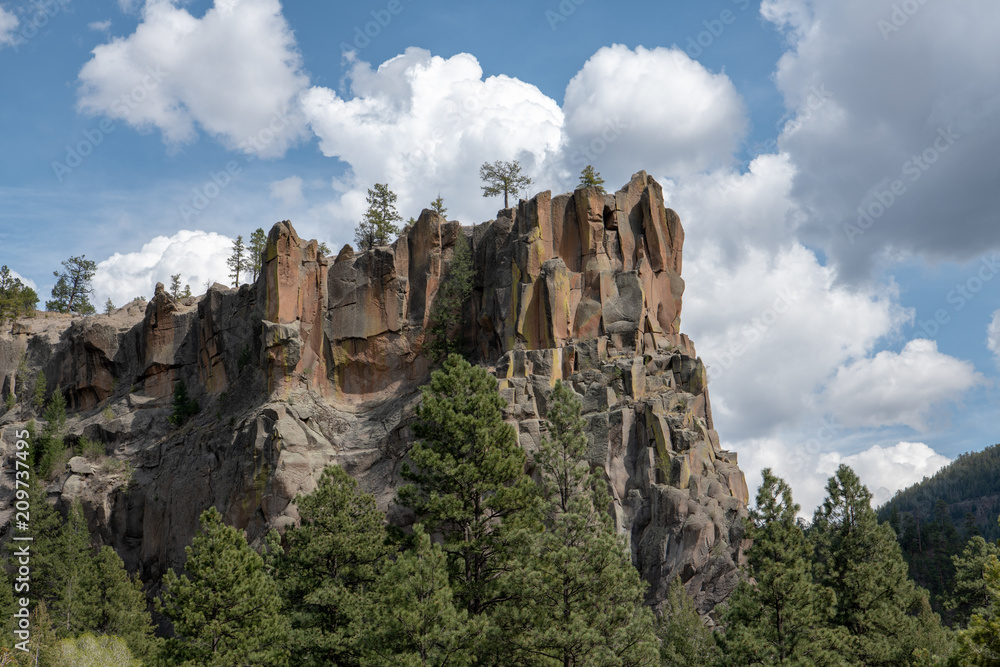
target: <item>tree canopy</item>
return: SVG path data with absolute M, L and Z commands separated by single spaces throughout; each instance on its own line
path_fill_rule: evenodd
M 368 207 L 357 227 L 355 237 L 360 250 L 367 251 L 377 246 L 388 244 L 398 232 L 397 223 L 402 220 L 395 206 L 397 195 L 389 188 L 388 184 L 376 183 L 373 188 L 368 189 L 367 200 Z
M 96 271 L 96 263 L 85 259 L 85 255 L 72 257 L 62 262 L 64 269 L 62 273 L 56 271 L 52 273 L 57 279 L 56 283 L 52 290 L 52 300 L 46 302 L 46 310 L 66 313 L 78 313 L 82 315 L 94 314 L 97 309 L 90 303 L 89 298 L 93 291 L 91 284 Z
M 509 195 L 517 196 L 520 191 L 526 188 L 532 183 L 532 179 L 521 173 L 521 167 L 518 160 L 508 162 L 502 161 L 486 162 L 481 165 L 480 172 L 480 178 L 487 184 L 482 186 L 483 196 L 490 197 L 504 194 L 504 209 L 509 208 Z

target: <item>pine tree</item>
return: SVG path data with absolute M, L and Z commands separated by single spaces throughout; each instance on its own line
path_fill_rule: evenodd
M 521 174 L 521 167 L 517 159 L 510 162 L 499 161 L 482 163 L 480 170 L 480 178 L 487 184 L 482 187 L 484 197 L 490 197 L 504 194 L 504 209 L 509 208 L 509 195 L 517 196 L 520 191 L 527 188 L 532 183 L 532 179 Z
M 645 586 L 632 563 L 625 543 L 615 532 L 605 508 L 611 504 L 603 480 L 591 476 L 586 459 L 585 421 L 580 416 L 581 404 L 567 385 L 557 382 L 547 417 L 551 438 L 544 438 L 535 459 L 543 477 L 543 494 L 547 504 L 544 530 L 536 532 L 527 555 L 515 565 L 511 577 L 520 591 L 520 599 L 498 612 L 500 622 L 511 630 L 504 632 L 512 653 L 527 661 L 540 660 L 563 665 L 654 665 L 658 663 L 658 642 L 654 630 L 652 612 L 644 605 Z
M 172 407 L 173 409 L 172 414 L 167 420 L 172 424 L 179 427 L 191 417 L 199 412 L 200 408 L 196 399 L 190 397 L 187 392 L 186 384 L 183 379 L 179 379 L 174 388 Z
M 669 585 L 666 598 L 662 604 L 662 614 L 657 624 L 657 634 L 660 640 L 660 664 L 664 667 L 710 667 L 718 658 L 718 649 L 712 632 L 703 622 L 679 577 L 675 577 Z
M 751 510 L 746 536 L 754 542 L 747 552 L 749 574 L 756 582 L 742 581 L 731 596 L 721 618 L 726 629 L 722 642 L 725 664 L 794 664 L 837 665 L 842 663 L 833 648 L 838 639 L 828 627 L 834 604 L 834 591 L 815 584 L 810 569 L 811 548 L 796 518 L 800 506 L 793 501 L 790 487 L 767 468 L 762 471 L 763 480 L 756 497 L 756 507 Z
M 462 331 L 466 306 L 472 294 L 474 274 L 471 252 L 465 234 L 460 230 L 447 270 L 434 299 L 430 317 L 428 353 L 435 360 L 447 357 L 450 352 L 459 352 L 465 347 L 465 341 Z
M 169 292 L 171 296 L 175 299 L 179 299 L 181 296 L 181 273 L 171 275 L 171 278 Z
M 84 315 L 94 314 L 95 309 L 89 300 L 89 296 L 93 291 L 91 283 L 96 272 L 96 263 L 85 259 L 85 255 L 72 257 L 62 262 L 65 272 L 52 272 L 57 281 L 52 290 L 53 300 L 46 302 L 46 310 L 67 313 L 75 312 Z
M 13 588 L 14 583 L 8 575 L 6 563 L 4 558 L 0 563 L 0 633 L 0 648 L 12 648 L 14 641 L 13 631 L 15 627 L 13 614 L 16 612 Z M 0 665 L 4 664 L 0 660 Z
M 287 635 L 287 623 L 280 613 L 280 598 L 274 581 L 266 574 L 262 558 L 250 548 L 241 532 L 224 523 L 218 511 L 213 507 L 201 514 L 199 531 L 186 551 L 185 573 L 179 576 L 171 570 L 164 576 L 162 600 L 157 600 L 157 609 L 172 621 L 176 636 L 166 642 L 165 653 L 168 664 L 203 665 L 207 666 L 240 665 L 268 666 L 289 664 L 284 646 Z
M 227 260 L 227 264 L 230 271 L 229 276 L 233 281 L 233 287 L 238 288 L 241 283 L 240 279 L 242 274 L 247 271 L 249 262 L 246 249 L 241 234 L 233 242 L 231 254 Z
M 983 580 L 990 606 L 981 613 L 973 613 L 966 629 L 960 633 L 961 648 L 958 653 L 960 660 L 957 664 L 974 666 L 995 667 L 1000 664 L 1000 559 L 994 554 L 989 554 L 984 565 Z
M 109 315 L 113 314 L 116 308 L 112 300 L 109 297 L 106 301 L 104 308 L 104 314 Z
M 18 318 L 29 316 L 33 316 L 38 299 L 36 292 L 12 274 L 5 264 L 0 269 L 0 328 L 8 321 L 12 327 Z
M 52 576 L 54 580 L 55 594 L 51 601 L 50 610 L 57 634 L 61 637 L 72 637 L 94 627 L 98 611 L 97 594 L 97 576 L 89 530 L 79 501 L 75 501 L 71 506 L 67 519 L 60 531 L 55 547 Z
M 588 165 L 582 170 L 578 187 L 579 188 L 594 188 L 603 193 L 605 191 L 603 186 L 605 182 L 598 172 L 595 171 L 592 165 Z
M 267 236 L 263 228 L 258 228 L 251 234 L 248 252 L 249 250 L 249 266 L 252 278 L 251 281 L 255 283 L 261 272 L 263 254 L 266 248 L 267 242 Z
M 436 199 L 431 202 L 431 209 L 435 211 L 440 216 L 444 217 L 447 212 L 447 208 L 444 207 L 443 199 L 439 193 Z
M 870 504 L 871 494 L 848 466 L 842 464 L 827 485 L 828 497 L 816 511 L 810 536 L 815 548 L 817 582 L 835 592 L 836 604 L 833 622 L 848 633 L 838 650 L 852 664 L 879 665 L 903 665 L 919 645 L 915 614 L 920 611 L 921 595 L 908 577 L 907 568 L 892 530 L 888 524 L 879 524 Z
M 473 664 L 473 645 L 475 636 L 482 631 L 482 619 L 469 619 L 466 609 L 459 607 L 449 582 L 447 558 L 440 545 L 434 545 L 418 523 L 414 528 L 415 550 L 400 554 L 377 581 L 371 593 L 371 603 L 364 614 L 357 619 L 355 632 L 360 637 L 361 667 L 381 667 L 385 665 L 414 666 L 447 666 L 462 667 Z
M 47 381 L 44 372 L 41 369 L 36 377 L 32 395 L 32 404 L 35 408 L 40 410 L 45 404 L 45 400 L 47 389 Z
M 356 241 L 361 252 L 367 251 L 377 246 L 389 244 L 392 237 L 399 233 L 396 223 L 402 220 L 395 206 L 397 195 L 389 189 L 388 184 L 377 184 L 372 188 L 368 189 L 367 200 L 368 207 L 356 229 Z
M 992 557 L 1000 556 L 1000 548 L 995 544 L 987 541 L 977 534 L 970 539 L 961 553 L 952 557 L 956 573 L 952 593 L 945 602 L 945 609 L 951 612 L 953 626 L 965 626 L 974 613 L 982 616 L 988 612 L 991 600 L 984 574 L 986 565 Z
M 293 663 L 304 667 L 309 665 L 354 664 L 357 655 L 352 626 L 363 606 L 367 591 L 376 579 L 378 570 L 392 551 L 385 543 L 384 514 L 377 509 L 373 495 L 358 492 L 357 482 L 338 466 L 325 468 L 314 492 L 296 499 L 302 526 L 288 529 L 284 537 L 287 554 L 276 559 L 275 575 L 284 599 L 284 612 L 291 620 L 293 626 L 291 642 Z
M 60 389 L 56 387 L 51 396 L 43 416 L 46 421 L 41 437 L 36 441 L 33 453 L 36 457 L 38 472 L 44 478 L 49 478 L 56 468 L 56 464 L 62 461 L 65 451 L 62 433 L 66 420 L 66 403 Z
M 320 255 L 327 256 L 331 256 L 331 250 L 325 242 L 319 242 L 317 251 Z
M 480 614 L 499 602 L 503 596 L 497 590 L 497 579 L 506 569 L 505 557 L 510 554 L 512 520 L 534 504 L 532 482 L 523 474 L 525 458 L 512 427 L 503 420 L 504 399 L 498 393 L 496 380 L 482 368 L 472 366 L 458 355 L 451 354 L 423 389 L 414 430 L 418 439 L 408 454 L 414 466 L 404 466 L 403 477 L 415 483 L 400 489 L 400 502 L 414 510 L 430 531 L 443 533 L 455 592 L 472 615 Z
M 89 629 L 102 635 L 115 635 L 124 641 L 133 655 L 140 657 L 151 655 L 155 644 L 152 624 L 142 583 L 138 577 L 131 578 L 126 571 L 123 562 L 112 547 L 104 545 L 96 556 L 96 612 Z

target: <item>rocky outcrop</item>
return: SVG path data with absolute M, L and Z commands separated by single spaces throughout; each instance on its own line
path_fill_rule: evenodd
M 661 187 L 642 171 L 613 196 L 590 188 L 558 196 L 545 192 L 499 213 L 497 220 L 467 228 L 427 210 L 391 245 L 360 253 L 347 246 L 334 258 L 321 255 L 315 241 L 302 240 L 287 220 L 271 228 L 258 280 L 237 290 L 215 285 L 201 298 L 175 300 L 160 287 L 140 317 L 98 316 L 64 322 L 61 331 L 0 338 L 0 374 L 10 392 L 21 358 L 29 378 L 41 368 L 58 383 L 73 409 L 67 443 L 86 438 L 105 443 L 108 460 L 73 460 L 48 489 L 63 504 L 80 497 L 98 540 L 114 546 L 131 569 L 156 582 L 168 567 L 180 567 L 201 511 L 212 504 L 258 544 L 268 531 L 298 521 L 294 496 L 311 490 L 325 466 L 338 463 L 374 494 L 393 522 L 404 525 L 413 519 L 394 504 L 401 464 L 412 441 L 413 411 L 432 366 L 424 351 L 435 298 L 461 234 L 470 241 L 475 273 L 473 296 L 461 318 L 469 355 L 495 372 L 523 447 L 531 453 L 544 435 L 546 403 L 557 379 L 567 382 L 582 397 L 590 440 L 589 459 L 609 485 L 616 526 L 629 539 L 635 564 L 650 583 L 650 603 L 662 601 L 669 580 L 679 574 L 706 613 L 733 589 L 740 560 L 747 488 L 733 453 L 723 450 L 713 426 L 705 370 L 690 341 L 679 330 L 683 282 L 680 278 L 683 230 L 676 214 L 664 206 Z M 171 393 L 181 379 L 203 409 L 180 430 L 167 423 Z M 23 403 L 1 419 L 5 447 L 29 410 Z M 0 506 L 0 521 L 8 519 L 9 507 Z

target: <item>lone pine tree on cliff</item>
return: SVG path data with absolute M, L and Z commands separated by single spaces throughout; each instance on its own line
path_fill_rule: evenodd
M 504 208 L 509 208 L 509 195 L 515 196 L 533 182 L 530 178 L 521 174 L 521 167 L 518 160 L 508 162 L 500 161 L 482 163 L 480 170 L 480 177 L 487 184 L 482 187 L 484 197 L 490 197 L 504 194 Z
M 396 223 L 402 220 L 394 205 L 398 196 L 388 188 L 388 184 L 377 183 L 373 188 L 368 189 L 367 199 L 368 207 L 357 227 L 355 239 L 362 252 L 370 250 L 376 246 L 388 244 L 393 236 L 399 232 Z
M 578 187 L 581 188 L 595 188 L 601 192 L 605 192 L 604 187 L 604 180 L 592 165 L 588 165 L 581 171 L 580 181 Z
M 248 253 L 240 234 L 233 243 L 231 256 L 227 259 L 227 264 L 230 270 L 229 277 L 233 279 L 233 287 L 239 287 L 241 274 L 247 271 L 249 267 Z
M 66 313 L 74 312 L 84 315 L 94 314 L 96 310 L 89 300 L 89 296 L 93 291 L 91 283 L 96 272 L 96 263 L 85 259 L 85 255 L 72 257 L 62 262 L 65 272 L 52 272 L 58 280 L 52 290 L 52 300 L 46 302 L 46 310 Z

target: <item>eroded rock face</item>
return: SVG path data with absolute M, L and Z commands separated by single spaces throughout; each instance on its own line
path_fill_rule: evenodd
M 214 504 L 257 545 L 271 528 L 281 529 L 299 520 L 293 499 L 312 490 L 324 467 L 339 463 L 374 495 L 393 523 L 405 525 L 414 519 L 394 503 L 401 464 L 412 441 L 413 412 L 432 366 L 423 351 L 436 293 L 447 272 L 460 233 L 470 239 L 475 271 L 474 295 L 463 316 L 471 357 L 495 372 L 523 447 L 533 453 L 544 434 L 546 404 L 557 379 L 568 382 L 582 398 L 590 438 L 589 461 L 608 481 L 617 528 L 630 539 L 634 562 L 650 585 L 650 603 L 662 601 L 671 578 L 680 575 L 706 613 L 732 590 L 743 549 L 741 519 L 746 513 L 747 487 L 734 455 L 722 449 L 713 427 L 705 370 L 690 341 L 679 330 L 683 231 L 676 213 L 664 207 L 661 187 L 642 171 L 613 196 L 589 188 L 554 197 L 547 191 L 499 213 L 497 220 L 467 229 L 428 210 L 394 244 L 359 254 L 347 245 L 335 258 L 324 257 L 285 220 L 271 228 L 258 282 L 234 290 L 216 284 L 203 297 L 178 301 L 161 289 L 130 325 L 101 315 L 74 321 L 56 337 L 51 333 L 0 337 L 0 373 L 6 392 L 16 385 L 16 366 L 24 355 L 29 375 L 41 368 L 58 381 L 73 410 L 67 443 L 83 437 L 104 442 L 113 459 L 87 462 L 76 459 L 48 488 L 61 504 L 81 498 L 96 538 L 116 548 L 129 568 L 156 582 L 168 568 L 180 568 L 201 511 Z M 183 379 L 202 411 L 180 430 L 167 424 L 173 387 Z M 18 408 L 2 418 L 6 433 L 28 418 L 27 408 Z M 0 507 L 0 521 L 9 519 L 9 507 Z

